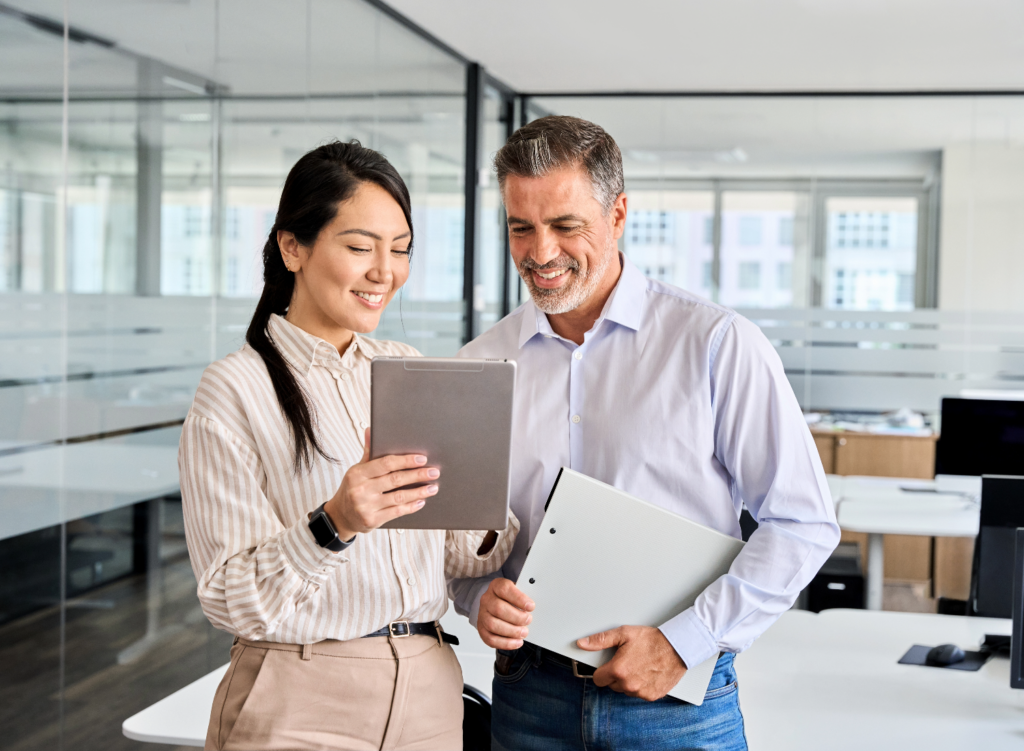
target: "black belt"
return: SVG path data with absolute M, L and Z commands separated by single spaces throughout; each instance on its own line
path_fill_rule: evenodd
M 390 636 L 394 638 L 402 638 L 414 635 L 424 635 L 436 638 L 440 637 L 443 642 L 456 646 L 460 645 L 457 636 L 445 633 L 437 622 L 417 623 L 411 623 L 407 621 L 394 621 L 374 632 L 366 635 L 362 638 Z
M 534 644 L 529 644 L 533 649 L 542 656 L 542 658 L 571 669 L 575 677 L 582 678 L 592 678 L 595 669 L 591 666 L 566 657 L 555 652 L 545 649 Z

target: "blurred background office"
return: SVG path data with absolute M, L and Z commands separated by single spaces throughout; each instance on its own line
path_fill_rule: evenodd
M 184 542 L 176 460 L 179 429 L 204 366 L 238 348 L 261 286 L 259 259 L 286 172 L 301 154 L 327 140 L 355 138 L 387 155 L 411 189 L 417 240 L 412 275 L 375 336 L 409 342 L 428 355 L 448 356 L 526 299 L 507 254 L 503 214 L 489 159 L 516 127 L 547 113 L 578 115 L 603 125 L 622 147 L 630 212 L 621 248 L 645 273 L 737 309 L 760 325 L 779 352 L 830 475 L 932 478 L 943 397 L 1017 397 L 1024 367 L 1024 8 L 1008 0 L 933 4 L 828 0 L 615 3 L 326 0 L 7 0 L 0 1 L 0 727 L 4 749 L 134 749 L 119 721 L 226 662 L 230 636 L 210 628 L 199 608 Z M 973 537 L 885 535 L 883 609 L 935 612 L 940 599 L 969 597 Z M 843 533 L 859 572 L 868 568 L 867 533 Z

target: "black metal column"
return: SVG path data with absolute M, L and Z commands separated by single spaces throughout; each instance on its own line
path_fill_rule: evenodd
M 513 284 L 518 278 L 510 253 L 509 238 L 506 221 L 507 217 L 502 199 L 500 211 L 500 218 L 501 226 L 499 230 L 503 239 L 502 244 L 504 256 L 502 280 L 502 317 L 507 316 L 513 308 L 518 306 L 518 295 L 513 294 Z M 502 116 L 505 127 L 505 140 L 510 139 L 516 129 L 515 120 L 516 102 L 515 97 L 508 95 L 503 95 L 502 102 Z
M 465 153 L 464 277 L 464 342 L 468 343 L 480 333 L 480 313 L 484 301 L 479 256 L 479 233 L 481 150 L 483 138 L 482 124 L 484 85 L 484 70 L 478 63 L 469 63 L 467 67 Z

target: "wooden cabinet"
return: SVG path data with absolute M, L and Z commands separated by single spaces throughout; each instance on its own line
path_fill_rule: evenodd
M 811 430 L 826 473 L 830 474 L 931 479 L 934 475 L 935 437 L 915 437 Z M 965 599 L 968 595 L 973 540 L 961 538 L 932 538 L 916 536 L 887 535 L 884 540 L 885 576 L 887 580 L 910 582 L 931 581 L 934 595 Z M 861 547 L 862 562 L 866 561 L 866 534 L 843 532 L 843 542 L 857 542 Z

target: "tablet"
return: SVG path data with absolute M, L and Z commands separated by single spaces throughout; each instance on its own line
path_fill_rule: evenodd
M 428 457 L 427 465 L 441 469 L 437 492 L 421 510 L 386 523 L 383 528 L 467 530 L 503 530 L 507 524 L 509 498 L 512 415 L 516 368 L 514 361 L 448 358 L 402 357 L 374 357 L 371 366 L 371 459 L 394 454 L 422 454 Z

